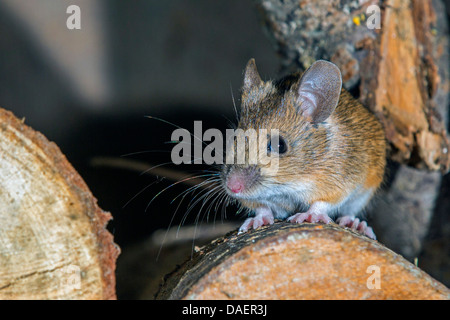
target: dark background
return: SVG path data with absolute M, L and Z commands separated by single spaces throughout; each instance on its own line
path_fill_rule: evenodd
M 150 183 L 155 181 L 155 177 L 117 168 L 95 167 L 90 164 L 95 157 L 106 156 L 138 160 L 156 165 L 170 161 L 170 136 L 175 127 L 163 122 L 144 117 L 148 115 L 161 118 L 192 131 L 193 120 L 201 120 L 205 131 L 209 127 L 223 129 L 228 127 L 228 119 L 235 119 L 231 92 L 238 102 L 242 71 L 249 58 L 256 57 L 262 74 L 268 78 L 276 75 L 277 59 L 257 20 L 257 15 L 250 1 L 110 1 L 13 1 L 0 2 L 0 105 L 13 112 L 19 118 L 25 117 L 26 123 L 56 143 L 85 180 L 103 209 L 113 213 L 114 221 L 109 225 L 120 245 L 145 237 L 156 227 L 167 227 L 167 217 L 162 216 L 157 202 L 168 203 L 162 198 L 144 212 L 148 202 L 157 190 L 163 190 L 164 181 L 148 189 L 122 209 L 128 201 Z M 81 10 L 81 30 L 69 30 L 66 26 L 66 7 L 71 4 L 78 4 Z M 205 167 L 193 166 L 186 169 L 200 171 Z M 176 190 L 170 193 L 170 198 L 181 192 Z

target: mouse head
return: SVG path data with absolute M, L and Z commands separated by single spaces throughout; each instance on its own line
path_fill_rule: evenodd
M 247 64 L 244 74 L 241 101 L 241 116 L 239 121 L 238 128 L 246 131 L 250 129 L 258 132 L 276 132 L 276 137 L 270 136 L 262 151 L 279 160 L 276 170 L 260 163 L 252 164 L 248 162 L 237 164 L 228 162 L 224 165 L 223 174 L 224 185 L 230 195 L 238 198 L 251 199 L 257 197 L 263 190 L 275 192 L 271 186 L 277 185 L 279 190 L 283 186 L 295 184 L 300 180 L 305 182 L 309 179 L 313 179 L 315 167 L 326 161 L 327 146 L 333 130 L 332 121 L 330 117 L 338 104 L 342 86 L 341 74 L 337 66 L 330 62 L 322 60 L 316 61 L 302 74 L 293 74 L 275 82 L 271 81 L 264 82 L 261 78 L 256 67 L 255 60 L 251 59 Z M 245 153 L 252 156 L 252 148 L 246 145 Z M 229 146 L 226 151 L 230 152 Z M 232 146 L 236 149 L 236 144 Z

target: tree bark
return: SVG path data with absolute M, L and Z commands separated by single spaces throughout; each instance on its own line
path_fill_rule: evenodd
M 11 113 L 0 108 L 0 204 L 0 299 L 115 299 L 115 262 L 120 250 L 113 242 L 112 236 L 105 228 L 106 223 L 111 219 L 111 215 L 98 207 L 95 199 L 84 182 L 55 144 L 49 141 L 41 134 L 28 127 Z
M 157 296 L 157 299 L 282 299 L 450 299 L 450 290 L 407 261 L 399 255 L 376 242 L 347 229 L 335 225 L 295 224 L 280 222 L 238 236 L 235 231 L 198 250 L 193 259 L 188 261 L 167 277 Z

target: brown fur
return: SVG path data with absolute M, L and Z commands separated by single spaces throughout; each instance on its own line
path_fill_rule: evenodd
M 385 154 L 386 146 L 383 128 L 374 115 L 365 108 L 346 91 L 342 89 L 339 102 L 335 110 L 326 121 L 316 124 L 311 124 L 298 112 L 298 108 L 295 104 L 295 93 L 300 75 L 296 73 L 277 82 L 263 82 L 247 91 L 243 91 L 241 117 L 238 128 L 245 129 L 278 129 L 281 135 L 288 143 L 288 152 L 280 157 L 279 168 L 278 172 L 270 172 L 267 166 L 261 166 L 261 182 L 252 187 L 249 192 L 256 192 L 260 185 L 268 184 L 287 184 L 294 181 L 311 182 L 315 186 L 306 202 L 310 204 L 319 201 L 331 203 L 339 203 L 353 190 L 360 188 L 376 190 L 382 182 L 385 165 Z M 250 209 L 259 206 L 257 202 L 242 200 L 242 204 Z M 232 165 L 234 169 L 240 166 Z

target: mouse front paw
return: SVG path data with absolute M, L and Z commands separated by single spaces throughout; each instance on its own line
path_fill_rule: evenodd
M 340 226 L 349 228 L 357 232 L 370 238 L 371 239 L 376 240 L 376 237 L 372 228 L 368 226 L 366 222 L 359 219 L 352 216 L 345 216 L 338 218 L 336 221 Z
M 256 214 L 255 217 L 249 218 L 248 217 L 239 229 L 238 234 L 244 233 L 251 229 L 251 228 L 256 229 L 264 225 L 269 225 L 274 223 L 274 217 L 270 209 L 266 208 L 260 208 L 256 210 Z
M 307 211 L 309 212 L 299 213 L 295 214 L 287 219 L 287 221 L 295 223 L 299 223 L 299 224 L 304 222 L 317 223 L 321 222 L 327 224 L 333 221 L 331 219 L 327 214 L 321 213 L 317 213 Z

